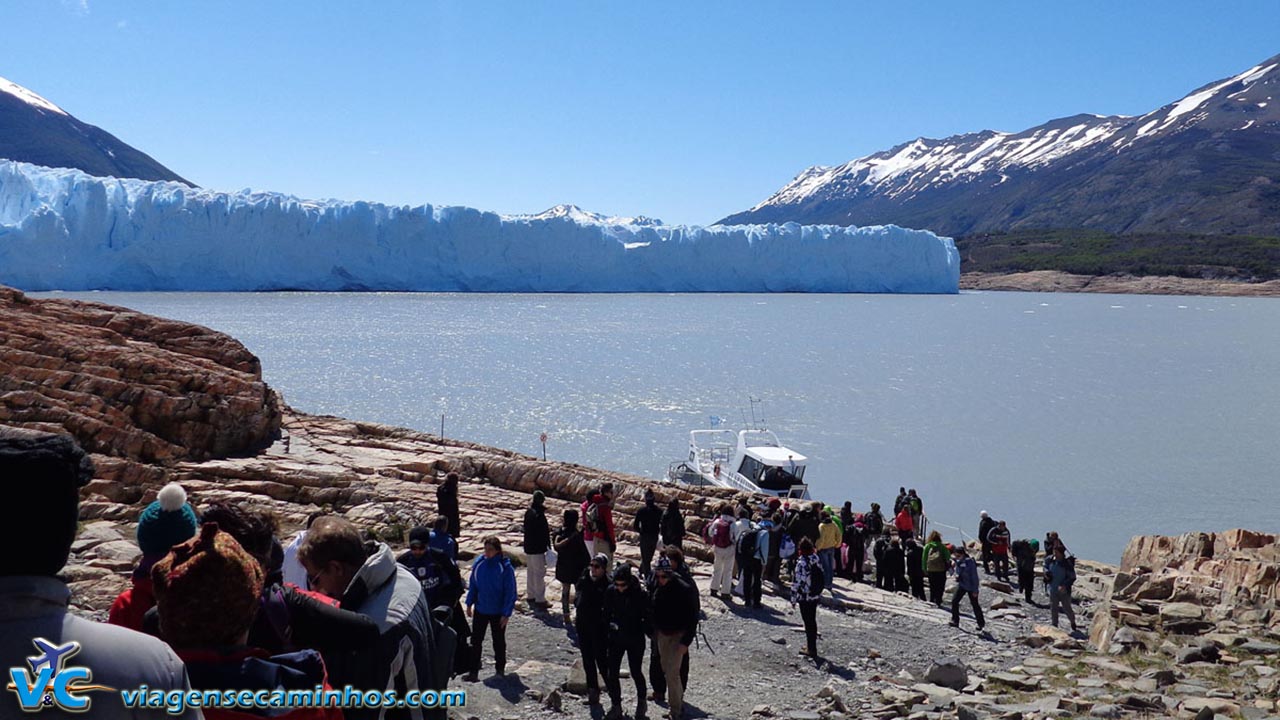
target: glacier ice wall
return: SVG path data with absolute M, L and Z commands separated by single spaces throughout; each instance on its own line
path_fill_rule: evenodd
M 892 226 L 853 228 L 796 224 L 694 227 L 587 223 L 570 218 L 507 217 L 464 207 L 390 206 L 367 202 L 308 201 L 277 193 L 209 191 L 172 183 L 93 177 L 78 171 L 0 161 L 0 283 L 31 291 L 108 289 L 140 291 L 377 290 L 526 292 L 858 292 L 957 293 L 960 259 L 952 239 Z

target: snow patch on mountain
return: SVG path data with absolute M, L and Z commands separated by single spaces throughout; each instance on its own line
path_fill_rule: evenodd
M 582 224 L 589 224 L 629 226 L 660 226 L 664 224 L 661 220 L 644 216 L 608 216 L 584 210 L 576 205 L 568 204 L 560 204 L 535 215 L 505 215 L 504 218 L 514 220 L 544 220 L 563 219 Z
M 51 102 L 30 90 L 0 76 L 0 91 L 11 95 L 43 111 L 48 111 L 67 116 L 66 112 Z

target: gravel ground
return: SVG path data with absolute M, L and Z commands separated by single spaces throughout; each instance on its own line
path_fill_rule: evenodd
M 980 598 L 988 616 L 986 633 L 978 634 L 964 604 L 961 630 L 949 627 L 950 613 L 925 602 L 837 579 L 835 601 L 818 609 L 819 662 L 797 655 L 804 642 L 800 618 L 784 598 L 766 591 L 762 610 L 745 609 L 739 597 L 729 604 L 708 595 L 709 564 L 695 564 L 705 618 L 701 626 L 708 643 L 691 648 L 691 680 L 685 696 L 687 718 L 748 718 L 764 704 L 773 716 L 803 718 L 821 708 L 829 718 L 830 698 L 818 696 L 837 693 L 851 716 L 866 715 L 879 706 L 880 679 L 923 672 L 932 660 L 957 656 L 978 674 L 1013 667 L 1035 651 L 1018 640 L 1033 633 L 1035 624 L 1048 624 L 1049 608 L 1024 605 L 1020 597 L 984 588 Z M 588 707 L 584 697 L 563 691 L 571 667 L 579 657 L 572 631 L 560 620 L 558 583 L 548 584 L 548 600 L 554 600 L 552 611 L 530 612 L 522 600 L 509 626 L 507 675 L 494 677 L 491 645 L 486 645 L 480 683 L 455 682 L 454 686 L 468 691 L 468 707 L 450 712 L 456 718 L 602 718 L 609 705 Z M 623 678 L 623 710 L 631 717 L 635 702 L 634 684 Z M 1081 628 L 1087 627 L 1088 600 L 1077 606 Z M 545 699 L 559 688 L 560 712 L 547 706 Z M 662 718 L 666 706 L 650 703 L 648 717 Z M 999 600 L 1013 607 L 992 611 L 991 604 Z M 1037 590 L 1036 601 L 1043 604 L 1043 590 Z M 516 573 L 523 585 L 523 569 Z

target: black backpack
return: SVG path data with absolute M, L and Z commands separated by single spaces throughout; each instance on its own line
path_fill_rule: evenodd
M 810 597 L 820 594 L 825 589 L 826 583 L 825 573 L 820 562 L 813 562 L 810 569 L 808 593 Z
M 758 536 L 760 531 L 755 528 L 743 531 L 738 538 L 736 553 L 740 563 L 748 562 L 755 555 L 758 545 Z

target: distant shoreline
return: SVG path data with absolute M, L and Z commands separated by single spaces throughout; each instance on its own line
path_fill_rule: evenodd
M 1240 297 L 1280 297 L 1280 280 L 1253 282 L 1176 277 L 1172 276 L 1080 275 L 1057 271 L 1034 271 L 1008 274 L 977 272 L 961 274 L 959 285 L 960 290 L 1013 291 L 1175 295 L 1194 295 Z

